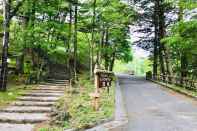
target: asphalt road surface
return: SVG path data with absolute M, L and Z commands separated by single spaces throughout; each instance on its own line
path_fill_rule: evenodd
M 197 101 L 194 100 L 183 95 L 177 93 L 165 88 L 151 82 L 147 81 L 143 78 L 126 75 L 119 75 L 120 87 L 121 87 L 125 102 L 129 120 L 128 131 L 197 131 Z

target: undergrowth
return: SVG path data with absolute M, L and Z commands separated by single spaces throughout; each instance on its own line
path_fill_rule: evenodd
M 42 131 L 52 131 L 46 129 L 54 129 L 54 131 L 60 131 L 64 129 L 72 128 L 81 130 L 86 129 L 92 127 L 101 122 L 113 118 L 114 110 L 114 105 L 115 101 L 114 96 L 114 83 L 112 87 L 111 86 L 108 94 L 107 88 L 101 90 L 100 106 L 98 111 L 94 110 L 91 104 L 91 99 L 89 95 L 90 93 L 94 92 L 95 88 L 93 82 L 93 80 L 89 80 L 87 76 L 89 75 L 80 75 L 79 78 L 79 82 L 73 87 L 69 89 L 67 87 L 65 94 L 65 96 L 61 99 L 59 101 L 56 106 L 55 111 L 53 114 L 52 126 L 46 127 L 39 130 Z

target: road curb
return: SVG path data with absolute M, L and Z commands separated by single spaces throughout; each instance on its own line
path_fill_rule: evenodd
M 100 125 L 90 129 L 86 130 L 87 131 L 126 131 L 128 123 L 128 118 L 125 106 L 123 99 L 123 97 L 122 92 L 120 87 L 118 77 L 116 80 L 115 103 L 115 109 L 114 120 L 110 121 L 111 122 L 104 123 Z

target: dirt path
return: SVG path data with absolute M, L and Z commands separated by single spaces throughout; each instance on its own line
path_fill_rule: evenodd
M 28 93 L 22 94 L 23 96 L 17 99 L 18 100 L 6 108 L 2 109 L 0 109 L 0 131 L 32 131 L 35 125 L 42 122 L 49 120 L 49 113 L 51 112 L 52 108 L 52 107 L 59 98 L 64 95 L 65 85 L 65 81 L 60 80 L 62 81 L 56 81 L 52 83 L 45 83 L 41 85 L 39 85 L 39 87 L 35 89 L 29 90 Z
M 159 86 L 159 85 L 147 81 L 142 78 L 136 77 L 132 77 L 128 75 L 119 75 L 120 85 L 123 91 L 126 107 L 128 113 L 129 121 L 128 127 L 128 131 L 197 131 L 197 102 L 192 99 L 174 92 Z

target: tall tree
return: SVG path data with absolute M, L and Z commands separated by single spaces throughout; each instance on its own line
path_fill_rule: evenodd
M 92 25 L 91 40 L 91 57 L 90 61 L 91 59 L 90 65 L 91 63 L 90 68 L 90 77 L 94 76 L 93 75 L 94 65 L 94 53 L 95 39 L 95 25 L 96 11 L 96 2 L 98 1 L 94 0 L 93 1 L 93 5 L 92 6 L 93 10 L 92 21 Z M 98 64 L 98 61 L 97 62 Z
M 2 57 L 1 73 L 0 78 L 0 89 L 1 91 L 5 91 L 6 90 L 7 82 L 8 65 L 8 52 L 9 44 L 10 32 L 9 34 L 10 24 L 11 18 L 16 14 L 21 5 L 22 5 L 23 1 L 18 1 L 16 6 L 14 7 L 16 8 L 11 8 L 12 2 L 14 1 L 8 0 L 3 0 L 3 15 L 4 19 L 3 26 L 3 34 L 4 34 L 3 38 L 3 42 Z
M 77 39 L 78 25 L 77 21 L 78 23 L 78 0 L 75 0 L 75 4 L 74 2 L 75 6 L 74 4 L 75 8 L 74 11 L 75 9 L 74 13 L 75 11 L 74 16 L 74 76 L 76 82 L 77 80 L 77 59 L 78 61 L 77 56 L 78 58 L 77 53 L 77 41 L 78 43 Z

